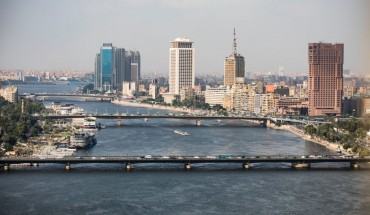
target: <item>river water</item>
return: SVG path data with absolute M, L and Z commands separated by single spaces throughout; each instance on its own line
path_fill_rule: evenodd
M 120 164 L 99 164 L 72 165 L 72 172 L 66 173 L 63 166 L 55 164 L 36 167 L 12 167 L 11 172 L 0 172 L 0 214 L 367 214 L 370 210 L 370 169 L 351 170 L 346 164 L 318 164 L 307 170 L 292 170 L 288 164 L 254 164 L 251 170 L 242 170 L 240 164 L 194 164 L 191 171 L 183 171 L 183 165 L 135 164 L 132 171 L 126 172 Z M 334 154 L 321 146 L 307 141 L 289 132 L 264 128 L 242 121 L 204 121 L 200 127 L 194 127 L 194 121 L 149 119 L 149 121 L 137 120 L 126 120 L 118 122 L 113 120 L 100 120 L 106 127 L 97 133 L 98 144 L 91 149 L 78 151 L 78 155 L 213 155 L 226 154 L 273 155 Z M 167 113 L 152 109 L 119 106 L 105 102 L 61 101 L 65 103 L 72 103 L 90 113 Z M 20 93 L 51 92 L 73 92 L 77 89 L 75 85 L 40 86 L 36 85 L 28 86 L 19 86 Z M 189 132 L 190 136 L 177 135 L 173 133 L 176 128 Z M 51 101 L 44 101 L 48 106 Z

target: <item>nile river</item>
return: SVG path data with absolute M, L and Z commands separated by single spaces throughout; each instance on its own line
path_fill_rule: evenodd
M 239 164 L 194 164 L 191 171 L 184 171 L 182 165 L 136 164 L 131 172 L 126 172 L 120 164 L 108 164 L 72 165 L 72 172 L 66 173 L 63 165 L 52 164 L 35 167 L 12 167 L 8 173 L 0 172 L 0 214 L 367 214 L 370 210 L 370 170 L 352 170 L 344 164 L 315 164 L 308 170 L 292 170 L 288 164 L 254 164 L 251 170 L 243 170 Z M 127 120 L 119 122 L 112 120 L 100 120 L 107 127 L 97 133 L 98 144 L 91 149 L 78 151 L 78 155 L 206 155 L 232 154 L 263 155 L 291 155 L 330 154 L 334 153 L 317 144 L 305 141 L 293 134 L 285 131 L 263 128 L 241 121 L 204 121 L 200 127 L 195 127 L 193 121 L 173 120 L 150 120 L 146 122 L 142 120 Z M 151 109 L 118 106 L 110 103 L 98 102 L 66 101 L 60 100 L 64 103 L 72 103 L 90 113 L 166 113 Z M 55 86 L 19 86 L 20 93 L 29 92 L 74 92 L 76 86 L 57 85 Z M 177 135 L 173 133 L 176 128 L 190 133 L 190 136 Z M 44 101 L 48 106 L 51 101 Z

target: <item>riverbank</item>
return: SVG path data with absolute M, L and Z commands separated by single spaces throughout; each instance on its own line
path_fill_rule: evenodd
M 134 102 L 125 101 L 113 100 L 112 103 L 115 104 L 123 106 L 138 107 L 152 108 L 155 109 L 172 111 L 177 112 L 183 112 L 190 113 L 194 111 L 186 108 L 175 107 L 169 106 L 165 106 L 153 104 L 140 103 Z
M 267 126 L 270 128 L 282 130 L 286 130 L 291 132 L 301 137 L 305 140 L 310 141 L 323 146 L 334 152 L 339 148 L 337 147 L 339 147 L 342 153 L 347 155 L 352 154 L 352 153 L 344 149 L 342 145 L 337 144 L 328 142 L 328 141 L 315 137 L 311 137 L 310 135 L 305 134 L 303 130 L 297 128 L 297 127 L 290 125 L 281 125 L 280 127 L 275 125 L 276 124 L 271 124 Z

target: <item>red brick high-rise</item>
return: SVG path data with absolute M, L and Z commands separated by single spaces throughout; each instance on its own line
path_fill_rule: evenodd
M 344 44 L 316 43 L 309 43 L 308 56 L 309 67 L 308 82 L 309 108 L 309 116 L 330 115 L 341 115 L 341 107 L 343 91 L 343 58 Z

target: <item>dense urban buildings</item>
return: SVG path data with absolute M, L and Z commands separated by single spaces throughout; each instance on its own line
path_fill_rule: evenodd
M 244 57 L 239 54 L 237 54 L 236 48 L 237 46 L 236 41 L 235 28 L 234 30 L 233 51 L 233 53 L 228 57 L 226 57 L 224 64 L 224 84 L 225 86 L 229 85 L 233 85 L 237 83 L 244 83 L 245 71 L 245 62 Z
M 9 86 L 11 87 L 3 88 L 0 87 L 0 97 L 2 97 L 6 100 L 12 103 L 17 102 L 18 98 L 18 88 L 14 86 Z
M 177 38 L 172 42 L 172 47 L 170 48 L 169 81 L 169 93 L 179 95 L 182 88 L 187 87 L 194 88 L 194 84 L 195 76 L 194 72 L 195 68 L 195 50 L 192 46 L 192 42 L 187 38 Z
M 122 90 L 122 84 L 124 81 L 129 82 L 133 81 L 136 82 L 140 80 L 141 68 L 141 59 L 139 51 L 128 51 L 123 48 L 118 48 L 113 46 L 112 43 L 104 43 L 96 57 L 95 62 L 95 89 L 102 91 L 107 91 L 109 92 L 115 89 Z
M 308 60 L 309 64 L 308 85 L 309 107 L 308 111 L 310 116 L 329 115 L 341 115 L 341 108 L 343 92 L 343 54 L 344 48 L 343 44 L 317 43 L 309 43 L 308 48 Z

